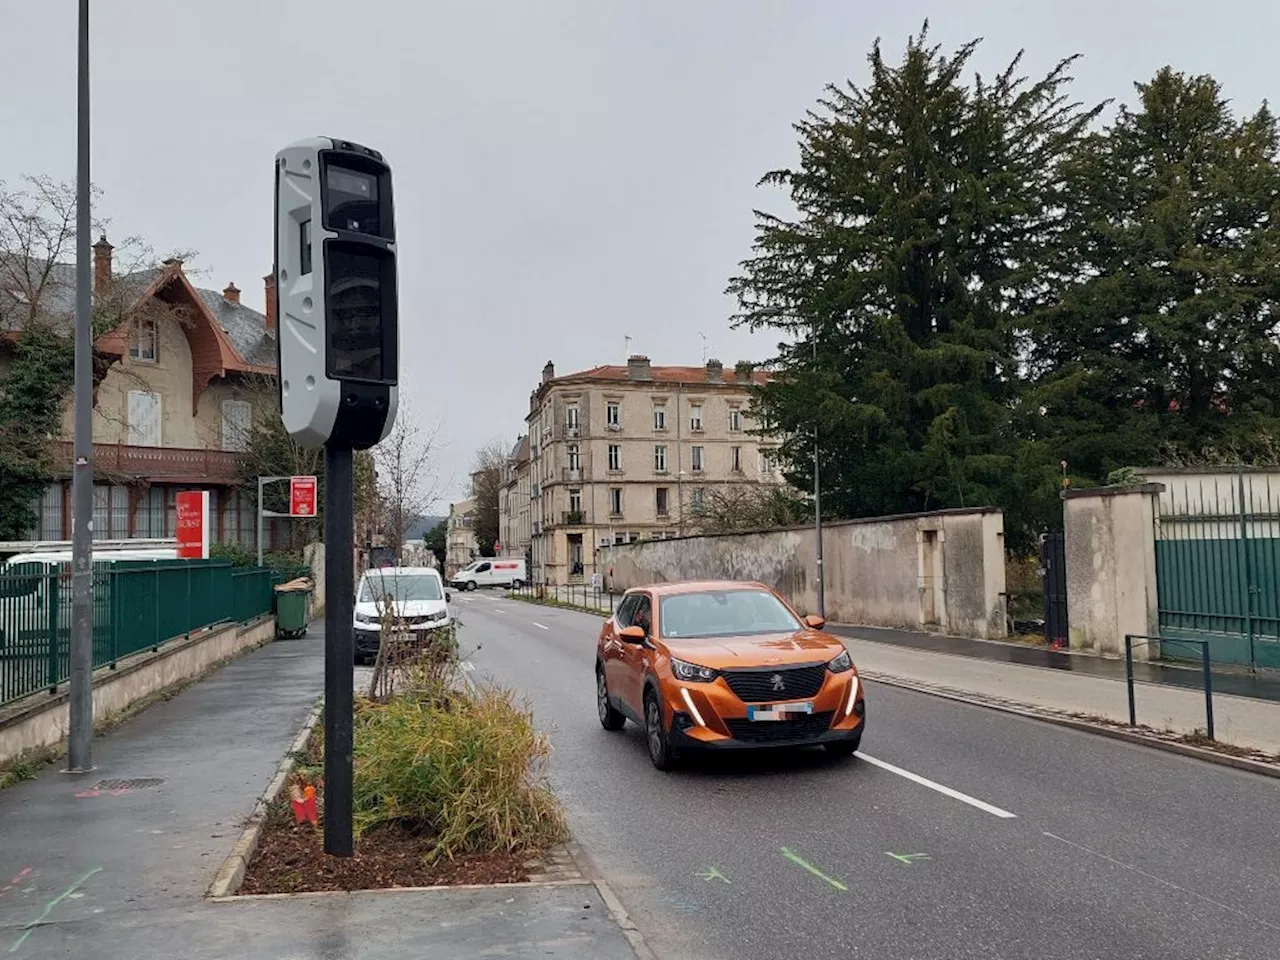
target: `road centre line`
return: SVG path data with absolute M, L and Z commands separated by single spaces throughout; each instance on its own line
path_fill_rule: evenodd
M 1017 818 L 1015 814 L 901 768 L 858 751 L 856 756 L 866 762 L 947 796 L 960 801 L 997 817 L 1007 819 Z
M 533 625 L 541 629 L 545 630 L 549 630 L 549 627 L 538 622 L 532 621 Z

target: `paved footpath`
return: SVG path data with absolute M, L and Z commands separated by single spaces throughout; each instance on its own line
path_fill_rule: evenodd
M 128 958 L 132 960 L 232 960 L 236 958 L 363 960 L 488 957 L 634 960 L 634 955 L 593 885 L 500 887 L 426 892 L 392 891 L 205 902 L 203 896 L 322 689 L 323 642 L 319 623 L 307 639 L 275 642 L 237 661 L 166 702 L 159 703 L 94 743 L 95 773 L 73 778 L 48 767 L 38 779 L 0 792 L 0 958 Z M 101 780 L 153 781 L 97 789 Z
M 873 675 L 906 680 L 998 700 L 1004 700 L 1052 710 L 1093 715 L 1124 723 L 1129 717 L 1124 680 L 1046 667 L 1003 662 L 910 647 L 894 642 L 894 631 L 834 626 L 861 670 Z M 1215 734 L 1221 741 L 1280 755 L 1280 704 L 1269 700 L 1214 693 Z M 1205 726 L 1205 703 L 1202 691 L 1156 683 L 1136 683 L 1137 721 L 1157 729 L 1189 734 Z

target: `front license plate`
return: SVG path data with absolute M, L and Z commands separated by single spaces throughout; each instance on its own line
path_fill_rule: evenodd
M 811 714 L 813 710 L 813 702 L 798 702 L 748 707 L 748 719 L 754 721 L 778 721 L 785 720 L 789 714 Z

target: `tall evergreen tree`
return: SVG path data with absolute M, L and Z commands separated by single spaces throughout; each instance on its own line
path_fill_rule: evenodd
M 1280 172 L 1276 120 L 1266 106 L 1244 119 L 1235 119 L 1218 83 L 1209 76 L 1191 77 L 1164 67 L 1150 82 L 1138 85 L 1138 109 L 1121 108 L 1113 125 L 1086 139 L 1067 170 L 1070 221 L 1062 249 L 1068 280 L 1059 304 L 1038 317 L 1030 352 L 1037 388 L 1028 399 L 1039 461 L 1067 460 L 1073 473 L 1098 481 L 1115 469 L 1226 448 L 1247 460 L 1269 455 L 1280 432 L 1280 366 L 1275 338 L 1280 294 Z
M 1019 75 L 1019 57 L 991 81 L 965 75 L 976 41 L 948 55 L 927 44 L 927 24 L 895 67 L 885 62 L 878 42 L 870 52 L 871 83 L 832 87 L 799 125 L 799 166 L 770 173 L 761 182 L 786 188 L 797 213 L 790 219 L 758 211 L 754 253 L 728 288 L 739 300 L 738 326 L 781 331 L 774 382 L 758 391 L 758 408 L 766 424 L 788 438 L 784 446 L 791 480 L 806 489 L 812 478 L 811 443 L 816 430 L 821 443 L 824 504 L 835 515 L 864 515 L 1001 502 L 1019 454 L 1011 420 L 1019 388 L 1018 331 L 1051 291 L 1042 275 L 1063 219 L 1059 168 L 1095 114 L 1068 99 L 1069 59 L 1035 83 Z

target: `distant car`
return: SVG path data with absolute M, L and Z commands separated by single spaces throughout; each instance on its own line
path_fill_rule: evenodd
M 681 755 L 695 751 L 822 745 L 830 754 L 850 756 L 859 748 L 866 720 L 863 687 L 848 653 L 838 638 L 823 631 L 824 621 L 815 615 L 803 618 L 773 590 L 756 582 L 693 582 L 652 586 L 629 590 L 600 633 L 595 667 L 599 720 L 607 730 L 621 730 L 628 718 L 644 728 L 653 766 L 669 770 Z
M 463 590 L 474 590 L 480 587 L 496 586 L 516 589 L 524 585 L 527 581 L 525 561 L 519 558 L 499 558 L 477 560 L 456 572 L 451 578 L 450 582 L 455 588 Z
M 370 662 L 375 658 L 380 644 L 384 612 L 389 612 L 404 630 L 425 641 L 426 634 L 451 624 L 451 617 L 448 608 L 448 596 L 439 572 L 431 568 L 390 568 L 369 569 L 362 577 L 357 591 L 354 611 L 355 657 L 357 661 Z

